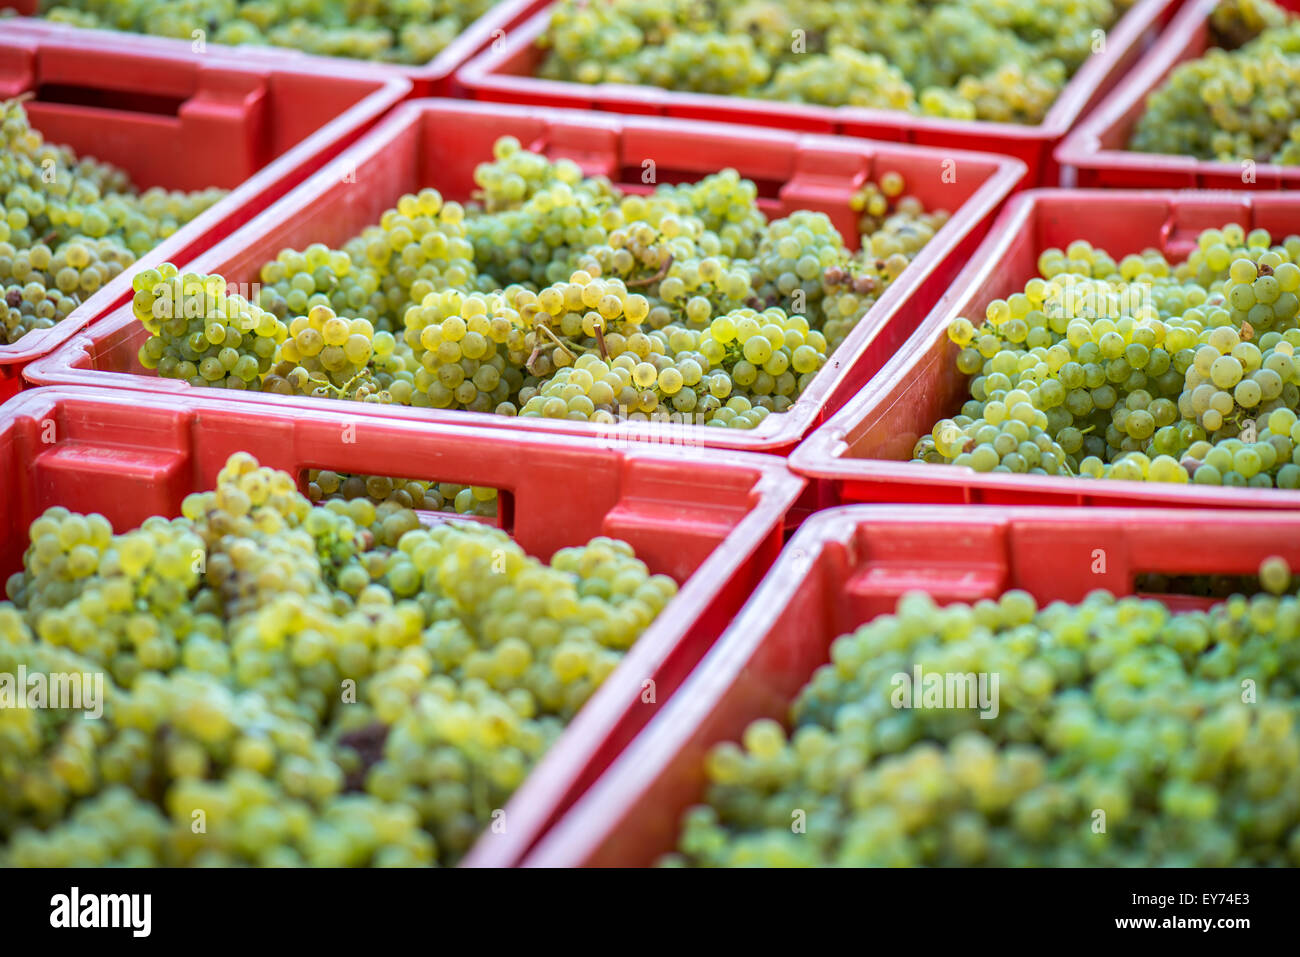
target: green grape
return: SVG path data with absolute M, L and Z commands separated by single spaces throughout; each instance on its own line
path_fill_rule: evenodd
M 287 331 L 281 320 L 237 294 L 230 294 L 222 277 L 179 272 L 167 262 L 157 269 L 144 270 L 134 277 L 133 313 L 151 334 L 138 351 L 139 364 L 163 377 L 186 379 L 191 385 L 244 390 L 291 391 L 283 380 L 263 377 L 269 372 L 278 347 L 287 341 Z
M 1288 11 L 1268 0 L 1226 0 L 1217 6 L 1210 17 L 1211 48 L 1204 56 L 1179 64 L 1148 98 L 1131 136 L 1129 148 L 1137 151 L 1176 154 L 1226 162 L 1255 161 L 1294 165 L 1300 158 L 1300 117 L 1293 92 L 1300 83 L 1300 23 Z M 1257 302 L 1267 306 L 1276 300 L 1276 288 L 1270 279 L 1259 284 L 1260 299 L 1249 286 L 1239 286 L 1224 294 L 1235 309 L 1247 310 Z M 1256 277 L 1232 278 L 1237 283 L 1246 283 Z

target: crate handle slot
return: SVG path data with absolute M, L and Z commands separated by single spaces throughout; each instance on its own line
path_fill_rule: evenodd
M 136 153 L 161 155 L 186 168 L 184 183 L 167 183 L 170 188 L 236 187 L 271 160 L 270 139 L 265 133 L 269 103 L 269 78 L 265 72 L 227 69 L 207 64 L 162 62 L 143 70 L 141 60 L 116 51 L 79 47 L 46 49 L 7 70 L 13 79 L 4 86 L 8 96 L 30 91 L 37 95 L 26 104 L 28 115 L 51 143 L 79 142 L 87 128 L 96 128 L 101 118 L 112 117 L 112 134 L 104 145 L 107 159 L 129 146 Z

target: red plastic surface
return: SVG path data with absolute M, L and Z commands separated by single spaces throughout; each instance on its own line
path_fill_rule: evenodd
M 823 209 L 844 230 L 855 224 L 848 198 L 868 178 L 889 170 L 900 171 L 926 206 L 949 208 L 952 218 L 863 319 L 791 409 L 747 431 L 650 423 L 621 423 L 610 428 L 571 420 L 525 419 L 464 411 L 364 405 L 371 414 L 535 432 L 574 434 L 776 452 L 788 452 L 815 425 L 861 387 L 902 342 L 947 288 L 1024 168 L 1008 158 L 681 121 L 433 99 L 406 103 L 331 165 L 228 239 L 182 268 L 256 283 L 261 265 L 287 246 L 300 249 L 317 240 L 337 247 L 372 223 L 404 193 L 433 185 L 449 198 L 468 199 L 475 187 L 471 175 L 498 137 L 512 133 L 528 148 L 576 160 L 587 172 L 605 174 L 630 192 L 650 191 L 641 181 L 644 160 L 653 159 L 660 182 L 696 179 L 730 165 L 760 184 L 760 204 L 769 215 L 785 215 L 799 208 Z M 187 383 L 159 378 L 138 366 L 137 353 L 147 334 L 126 305 L 68 344 L 57 356 L 28 369 L 29 380 L 45 384 L 91 384 L 185 395 L 195 390 Z M 338 400 L 210 390 L 223 401 L 338 410 Z
M 131 299 L 131 278 L 140 270 L 167 259 L 187 259 L 228 231 L 241 225 L 326 163 L 410 92 L 407 81 L 339 72 L 328 76 L 309 70 L 245 64 L 213 56 L 198 59 L 96 46 L 82 37 L 58 40 L 13 32 L 0 22 L 0 100 L 30 92 L 36 96 L 24 104 L 31 122 L 49 140 L 125 168 L 137 186 L 188 190 L 217 186 L 232 192 L 170 236 L 53 327 L 28 334 L 13 345 L 0 345 L 0 400 L 20 390 L 25 364 L 52 351 L 96 318 Z
M 521 436 L 509 447 L 494 433 L 471 428 L 418 426 L 414 423 L 298 410 L 293 416 L 190 398 L 78 389 L 36 389 L 0 407 L 1 574 L 20 569 L 28 524 L 46 508 L 58 504 L 80 511 L 100 511 L 121 531 L 155 514 L 178 515 L 185 494 L 210 487 L 230 453 L 248 450 L 264 464 L 301 475 L 309 468 L 355 469 L 361 461 L 370 472 L 494 487 L 503 495 L 502 523 L 529 553 L 546 560 L 559 548 L 581 544 L 600 534 L 628 541 L 653 572 L 669 574 L 683 587 L 579 713 L 505 807 L 507 832 L 485 834 L 463 862 L 473 867 L 515 864 L 554 819 L 589 785 L 673 693 L 737 611 L 781 550 L 783 516 L 804 484 L 773 457 L 716 452 L 706 460 L 684 450 L 637 446 L 615 451 L 571 437 Z M 645 703 L 647 680 L 654 681 L 654 702 Z
M 386 79 L 399 78 L 411 82 L 414 96 L 459 95 L 454 76 L 458 68 L 484 50 L 501 46 L 510 31 L 550 0 L 513 0 L 496 4 L 468 26 L 429 63 L 419 66 L 382 63 L 349 58 L 309 54 L 292 48 L 248 45 L 239 47 L 207 42 L 202 52 L 196 51 L 192 40 L 106 30 L 91 30 L 35 17 L 40 0 L 2 0 L 0 9 L 11 8 L 23 15 L 20 19 L 0 20 L 0 31 L 21 30 L 56 38 L 78 37 L 105 49 L 136 49 L 145 52 L 152 50 L 196 60 L 212 55 L 273 63 L 279 65 L 301 65 L 331 74 L 340 69 Z
M 592 85 L 539 79 L 533 75 L 543 56 L 534 43 L 549 24 L 549 7 L 522 21 L 501 43 L 475 57 L 457 72 L 456 81 L 474 99 L 688 118 L 845 135 L 952 149 L 976 150 L 1013 156 L 1027 165 L 1023 186 L 1056 185 L 1059 173 L 1052 151 L 1081 116 L 1118 82 L 1183 0 L 1139 0 L 1106 35 L 1104 49 L 1090 57 L 1070 80 L 1041 123 L 1035 126 L 916 117 L 901 112 L 850 107 L 830 107 L 664 90 L 656 87 L 613 84 Z M 531 0 L 504 0 L 519 6 L 532 6 Z
M 981 321 L 988 301 L 1019 291 L 1036 273 L 1039 252 L 1083 238 L 1118 258 L 1154 246 L 1172 260 L 1185 259 L 1202 230 L 1232 222 L 1284 236 L 1300 230 L 1300 194 L 1262 193 L 1131 192 L 1036 190 L 1019 194 L 1006 207 L 984 243 L 953 286 L 912 337 L 869 384 L 790 455 L 791 468 L 820 481 L 817 493 L 821 506 L 854 502 L 966 504 L 1088 504 L 1300 509 L 1300 492 L 973 472 L 970 468 L 909 462 L 914 445 L 940 419 L 955 413 L 969 396 L 968 379 L 955 369 L 956 348 L 946 336 L 947 326 L 959 315 Z
M 1028 590 L 1042 605 L 1054 600 L 1077 601 L 1099 587 L 1117 594 L 1133 594 L 1135 578 L 1141 573 L 1255 575 L 1263 558 L 1281 554 L 1295 567 L 1300 560 L 1300 515 L 1210 511 L 1161 512 L 1143 509 L 975 508 L 855 506 L 818 513 L 802 526 L 738 616 L 667 705 L 525 859 L 524 866 L 645 866 L 675 847 L 683 810 L 704 798 L 703 759 L 714 743 L 738 739 L 749 722 L 765 716 L 787 722 L 789 705 L 817 668 L 829 661 L 830 642 L 880 614 L 892 613 L 902 593 L 926 590 L 939 604 L 995 598 L 1012 587 Z M 1211 602 L 1190 596 L 1160 596 L 1174 609 L 1204 608 Z
M 1061 168 L 1073 170 L 1072 181 L 1080 187 L 1292 190 L 1300 186 L 1300 169 L 1264 163 L 1245 164 L 1206 161 L 1186 156 L 1131 152 L 1126 147 L 1149 96 L 1180 63 L 1201 57 L 1210 46 L 1208 18 L 1220 0 L 1189 0 L 1121 85 L 1114 89 L 1057 148 L 1056 161 Z M 1300 10 L 1300 0 L 1275 0 L 1282 6 L 1293 11 Z

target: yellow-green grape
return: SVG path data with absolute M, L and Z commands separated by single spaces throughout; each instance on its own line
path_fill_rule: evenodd
M 140 194 L 121 170 L 87 157 L 79 158 L 69 148 L 46 143 L 40 132 L 31 127 L 21 100 L 0 101 L 0 319 L 4 344 L 12 344 L 31 331 L 50 328 L 74 311 L 160 241 L 220 199 L 225 192 L 217 189 L 187 193 L 150 189 Z
M 1010 590 L 997 599 L 940 607 L 924 592 L 905 593 L 893 614 L 881 615 L 831 643 L 829 657 L 798 693 L 783 724 L 764 717 L 709 751 L 703 763 L 704 801 L 683 816 L 677 850 L 662 863 L 679 866 L 992 866 L 996 867 L 1293 866 L 1300 862 L 1300 809 L 1287 797 L 1300 782 L 1300 700 L 1291 677 L 1300 665 L 1300 599 L 1290 593 L 1290 567 L 1276 555 L 1261 565 L 1262 593 L 1236 594 L 1204 611 L 1175 612 L 1157 600 L 1095 591 L 1080 603 L 1053 602 L 1041 608 L 1027 592 Z
M 0 612 L 0 668 L 6 673 L 100 675 L 103 684 L 52 708 L 0 709 L 5 758 L 0 764 L 0 866 L 412 866 L 454 863 L 462 857 L 577 711 L 671 599 L 677 584 L 648 570 L 625 542 L 599 537 L 539 562 L 501 530 L 476 521 L 452 520 L 424 527 L 403 496 L 424 507 L 467 495 L 476 515 L 495 502 L 495 490 L 309 471 L 309 497 L 299 494 L 292 477 L 239 452 L 218 472 L 215 489 L 185 497 L 178 518 L 155 517 L 117 534 L 105 518 L 52 507 L 31 524 L 23 570 L 10 578 Z
M 551 8 L 549 27 L 536 43 L 545 55 L 537 74 L 542 78 L 583 83 L 647 84 L 670 89 L 753 97 L 830 106 L 846 105 L 899 110 L 921 115 L 1033 124 L 1041 121 L 1067 80 L 1096 50 L 1096 37 L 1115 23 L 1130 4 L 1127 0 L 1052 0 L 1039 6 L 1018 0 L 949 0 L 933 4 L 893 3 L 873 6 L 869 17 L 844 0 L 814 0 L 796 12 L 775 0 L 731 0 L 703 7 L 691 0 L 617 0 L 593 6 L 581 0 L 562 0 Z
M 369 374 L 369 367 L 375 351 L 375 331 L 369 320 L 363 318 L 349 319 L 336 315 L 331 306 L 313 305 L 307 315 L 293 319 L 288 328 L 289 335 L 278 349 L 274 380 L 287 382 L 304 394 L 326 397 L 336 394 L 365 401 L 392 401 L 389 394 L 377 388 Z
M 1231 486 L 1300 488 L 1300 429 L 1293 430 L 1300 405 L 1300 374 L 1294 354 L 1300 345 L 1300 236 L 1277 242 L 1265 231 L 1231 224 L 1203 231 L 1187 261 L 1172 265 L 1153 249 L 1116 260 L 1082 240 L 1039 255 L 1039 274 L 1015 294 L 988 304 L 981 324 L 964 317 L 953 322 L 947 335 L 957 348 L 956 372 L 970 377 L 968 401 L 915 446 L 914 459 L 955 464 L 978 470 Z

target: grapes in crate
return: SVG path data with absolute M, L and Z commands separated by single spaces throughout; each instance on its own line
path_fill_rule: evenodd
M 145 0 L 41 0 L 40 14 L 52 21 L 84 27 L 120 30 L 193 41 L 198 37 L 217 44 L 286 47 L 314 54 L 420 66 L 432 60 L 493 4 L 494 0 L 378 0 L 361 4 L 348 0 Z
M 98 676 L 103 686 L 75 707 L 0 708 L 0 866 L 167 865 L 417 865 L 454 862 L 463 855 L 573 716 L 677 591 L 670 577 L 650 574 L 624 542 L 603 538 L 557 552 L 547 564 L 529 556 L 505 532 L 480 523 L 455 520 L 426 527 L 396 500 L 332 499 L 314 508 L 291 478 L 240 453 L 221 470 L 215 490 L 187 496 L 178 518 L 155 517 L 117 535 L 105 518 L 52 507 L 32 524 L 23 570 L 11 577 L 0 613 L 0 673 Z
M 1300 489 L 1300 266 L 1300 236 L 1277 241 L 1267 231 L 1232 224 L 1202 232 L 1188 261 L 1173 265 L 1152 249 L 1119 260 L 1083 241 L 1041 253 L 1038 275 L 1019 292 L 988 304 L 982 324 L 960 317 L 949 328 L 957 372 L 970 376 L 969 397 L 956 416 L 943 419 L 915 445 L 915 459 L 991 472 L 1284 489 Z
M 1204 56 L 1178 64 L 1149 96 L 1132 134 L 1128 148 L 1140 152 L 1172 154 L 1226 162 L 1251 161 L 1293 166 L 1300 162 L 1300 19 L 1271 0 L 1226 0 L 1212 12 L 1207 26 L 1211 47 Z
M 307 496 L 314 503 L 337 500 L 349 501 L 364 497 L 376 504 L 391 503 L 405 509 L 490 517 L 497 516 L 497 489 L 462 485 L 454 483 L 392 478 L 384 476 L 366 476 L 312 469 L 307 474 Z
M 68 147 L 49 144 L 29 123 L 21 98 L 0 103 L 0 296 L 3 343 L 13 344 L 30 332 L 49 328 L 63 319 L 147 251 L 224 196 L 224 190 L 212 189 L 190 193 L 151 189 L 139 193 L 123 171 L 89 157 L 78 157 Z
M 949 0 L 921 4 L 906 0 L 814 0 L 796 5 L 767 0 L 611 0 L 601 3 L 559 0 L 537 45 L 546 52 L 538 73 L 543 79 L 587 83 L 643 84 L 697 93 L 743 96 L 822 106 L 850 106 L 903 111 L 922 116 L 1028 124 L 1040 123 L 1070 77 L 1090 56 L 1104 50 L 1105 33 L 1130 5 L 1128 0 L 1047 0 Z
M 897 172 L 886 170 L 852 194 L 859 231 L 851 250 L 824 213 L 802 210 L 768 223 L 758 206 L 756 186 L 729 169 L 688 184 L 661 185 L 648 195 L 624 194 L 603 177 L 586 177 L 572 160 L 549 160 L 505 136 L 475 173 L 478 192 L 468 205 L 446 200 L 432 187 L 407 196 L 339 250 L 316 243 L 301 251 L 285 250 L 262 267 L 256 303 L 225 292 L 222 277 L 182 275 L 169 264 L 136 278 L 134 312 L 152 334 L 138 352 L 143 367 L 199 386 L 599 423 L 651 420 L 745 429 L 788 409 L 876 301 L 948 219 L 945 211 L 924 211 Z
M 1097 867 L 1290 866 L 1300 865 L 1300 703 L 1295 679 L 1300 670 L 1300 599 L 1286 592 L 1292 576 L 1284 560 L 1273 557 L 1260 568 L 1264 594 L 1233 597 L 1204 611 L 1174 613 L 1158 601 L 1096 592 L 1077 605 L 1056 601 L 1040 609 L 1026 592 L 1009 591 L 998 600 L 938 607 L 922 592 L 902 596 L 895 614 L 881 616 L 832 642 L 829 662 L 816 671 L 791 706 L 789 728 L 769 718 L 750 723 L 739 741 L 716 745 L 705 758 L 706 801 L 685 814 L 677 851 L 661 861 L 676 866 L 890 866 Z

